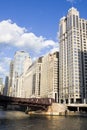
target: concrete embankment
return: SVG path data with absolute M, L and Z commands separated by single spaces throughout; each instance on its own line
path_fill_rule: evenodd
M 32 111 L 28 112 L 28 114 L 32 114 L 45 115 L 65 115 L 66 113 L 65 114 L 66 109 L 66 105 L 62 104 L 54 103 L 50 106 L 49 106 L 47 111 Z
M 72 111 L 68 110 L 66 105 L 62 104 L 54 103 L 50 106 L 49 106 L 47 111 L 40 111 L 42 110 L 36 111 L 32 111 L 28 112 L 28 114 L 33 115 L 43 115 L 56 116 L 82 116 L 87 117 L 87 112 L 83 111 Z
M 76 116 L 87 117 L 87 112 L 82 112 L 78 111 L 80 112 L 76 111 L 67 111 L 67 114 L 65 115 L 70 116 Z

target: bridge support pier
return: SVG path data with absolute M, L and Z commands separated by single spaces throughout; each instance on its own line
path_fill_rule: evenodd
M 25 111 L 26 114 L 28 114 L 28 113 L 31 109 L 29 107 L 28 105 Z
M 79 107 L 77 107 L 77 111 L 79 112 Z
M 28 105 L 25 111 L 26 114 L 28 114 L 29 109 Z

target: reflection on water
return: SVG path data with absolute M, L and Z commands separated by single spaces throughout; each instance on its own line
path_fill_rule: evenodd
M 72 117 L 56 116 L 32 116 L 26 115 L 26 114 L 22 112 L 10 111 L 0 111 L 0 130 L 87 130 L 87 118 L 85 117 Z
M 12 111 L 0 111 L 0 119 L 20 119 L 24 118 L 29 117 L 29 116 L 22 112 Z

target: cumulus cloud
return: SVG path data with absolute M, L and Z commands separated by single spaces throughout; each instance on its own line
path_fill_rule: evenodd
M 2 42 L 12 44 L 12 41 L 14 45 L 18 39 L 26 30 L 25 28 L 20 28 L 22 27 L 17 26 L 17 24 L 12 22 L 11 20 L 4 20 L 0 22 L 0 43 L 4 43 Z
M 2 68 L 4 67 L 0 65 L 0 76 L 4 76 L 8 75 L 8 71 L 4 68 Z
M 4 67 L 3 69 L 1 65 L 0 67 L 0 73 L 6 72 L 5 71 Z
M 8 65 L 10 64 L 11 60 L 11 58 L 7 57 L 3 57 L 2 62 L 3 64 Z
M 52 49 L 51 48 L 50 53 L 58 52 L 59 51 L 58 47 L 56 47 Z
M 26 50 L 27 49 L 30 54 L 30 51 L 33 56 L 32 59 L 35 60 L 42 55 L 43 55 L 49 51 L 55 48 L 58 43 L 57 43 L 50 39 L 46 39 L 45 37 L 41 36 L 37 36 L 32 32 L 28 32 L 28 30 L 26 28 L 18 26 L 15 22 L 14 24 L 9 18 L 8 20 L 4 20 L 0 22 L 0 75 L 1 75 L 5 76 L 9 74 L 8 71 L 9 73 L 9 66 L 12 56 L 12 55 L 15 50 L 18 50 L 22 48 Z M 10 57 L 6 57 L 9 56 L 5 54 L 9 54 Z
M 47 48 L 55 46 L 56 43 L 52 40 L 48 40 L 42 36 L 36 36 L 34 33 L 30 32 L 27 31 L 26 28 L 23 28 L 19 26 L 15 23 L 14 23 L 10 20 L 4 20 L 0 22 L 0 43 L 8 44 L 13 46 L 20 47 L 26 47 L 30 49 L 31 51 L 40 52 L 42 49 L 47 47 Z

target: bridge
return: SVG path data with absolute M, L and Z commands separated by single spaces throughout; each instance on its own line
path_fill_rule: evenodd
M 67 106 L 68 110 L 73 111 L 83 111 L 87 112 L 87 104 L 67 104 Z
M 50 98 L 22 98 L 12 97 L 0 95 L 0 106 L 4 106 L 2 107 L 7 108 L 8 105 L 13 105 L 24 106 L 28 108 L 30 109 L 28 110 L 35 110 L 33 111 L 38 110 L 47 110 L 49 105 L 50 107 L 54 101 L 55 103 L 54 99 Z

